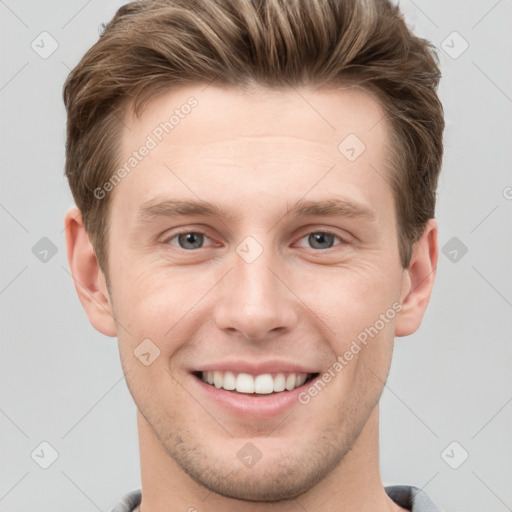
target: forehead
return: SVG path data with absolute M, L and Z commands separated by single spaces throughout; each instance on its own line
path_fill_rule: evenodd
M 310 88 L 268 89 L 255 88 L 250 90 L 195 85 L 168 92 L 149 102 L 138 118 L 128 111 L 124 120 L 119 166 L 128 171 L 114 192 L 115 201 L 134 207 L 152 199 L 156 195 L 199 195 L 208 200 L 227 198 L 243 203 L 250 196 L 252 204 L 256 205 L 260 196 L 263 204 L 275 191 L 302 196 L 307 192 L 307 188 L 332 192 L 341 187 L 349 195 L 366 194 L 371 201 L 367 182 L 372 179 L 381 188 L 385 186 L 388 139 L 388 128 L 382 107 L 370 93 L 360 88 L 341 87 L 337 89 L 314 90 Z
M 385 123 L 376 132 L 372 133 L 385 117 L 384 112 L 377 99 L 371 92 L 356 86 L 345 86 L 317 89 L 306 87 L 272 89 L 254 86 L 242 89 L 209 85 L 196 85 L 181 88 L 160 95 L 147 103 L 140 117 L 134 116 L 131 108 L 127 110 L 124 122 L 124 141 L 128 143 L 134 142 L 152 133 L 156 139 L 174 133 L 168 142 L 182 145 L 221 142 L 229 135 L 258 137 L 275 135 L 279 136 L 288 135 L 305 139 L 326 142 L 325 137 L 334 143 L 349 129 L 357 130 L 359 137 L 364 141 L 370 142 L 381 134 Z M 190 139 L 191 130 L 196 137 Z

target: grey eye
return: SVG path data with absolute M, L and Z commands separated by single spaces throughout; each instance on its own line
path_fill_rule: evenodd
M 320 232 L 312 233 L 308 235 L 308 241 L 313 248 L 318 249 L 327 249 L 332 247 L 336 236 L 332 234 Z
M 202 246 L 204 241 L 204 235 L 200 233 L 193 232 L 189 232 L 177 235 L 179 246 L 184 249 L 194 249 L 198 248 Z

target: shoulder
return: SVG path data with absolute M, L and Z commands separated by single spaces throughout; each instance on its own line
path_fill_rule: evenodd
M 392 500 L 399 505 L 413 512 L 442 512 L 430 499 L 425 492 L 418 488 L 413 486 L 401 485 L 391 486 L 385 487 L 385 491 Z
M 141 490 L 133 490 L 122 497 L 114 506 L 109 512 L 135 512 L 136 508 L 140 505 L 141 499 Z

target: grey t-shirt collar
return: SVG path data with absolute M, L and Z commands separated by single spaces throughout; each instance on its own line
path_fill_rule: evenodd
M 442 512 L 421 489 L 411 486 L 399 485 L 393 486 L 385 487 L 385 491 L 392 500 L 400 506 L 412 512 Z M 109 512 L 139 512 L 139 507 L 141 500 L 141 490 L 134 490 L 125 495 Z

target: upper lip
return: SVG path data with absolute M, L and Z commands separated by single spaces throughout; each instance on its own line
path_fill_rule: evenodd
M 238 373 L 246 373 L 252 375 L 258 375 L 270 373 L 315 373 L 319 370 L 289 361 L 279 360 L 272 360 L 256 362 L 252 361 L 234 360 L 224 360 L 201 365 L 193 371 L 197 372 L 218 371 L 230 371 Z

